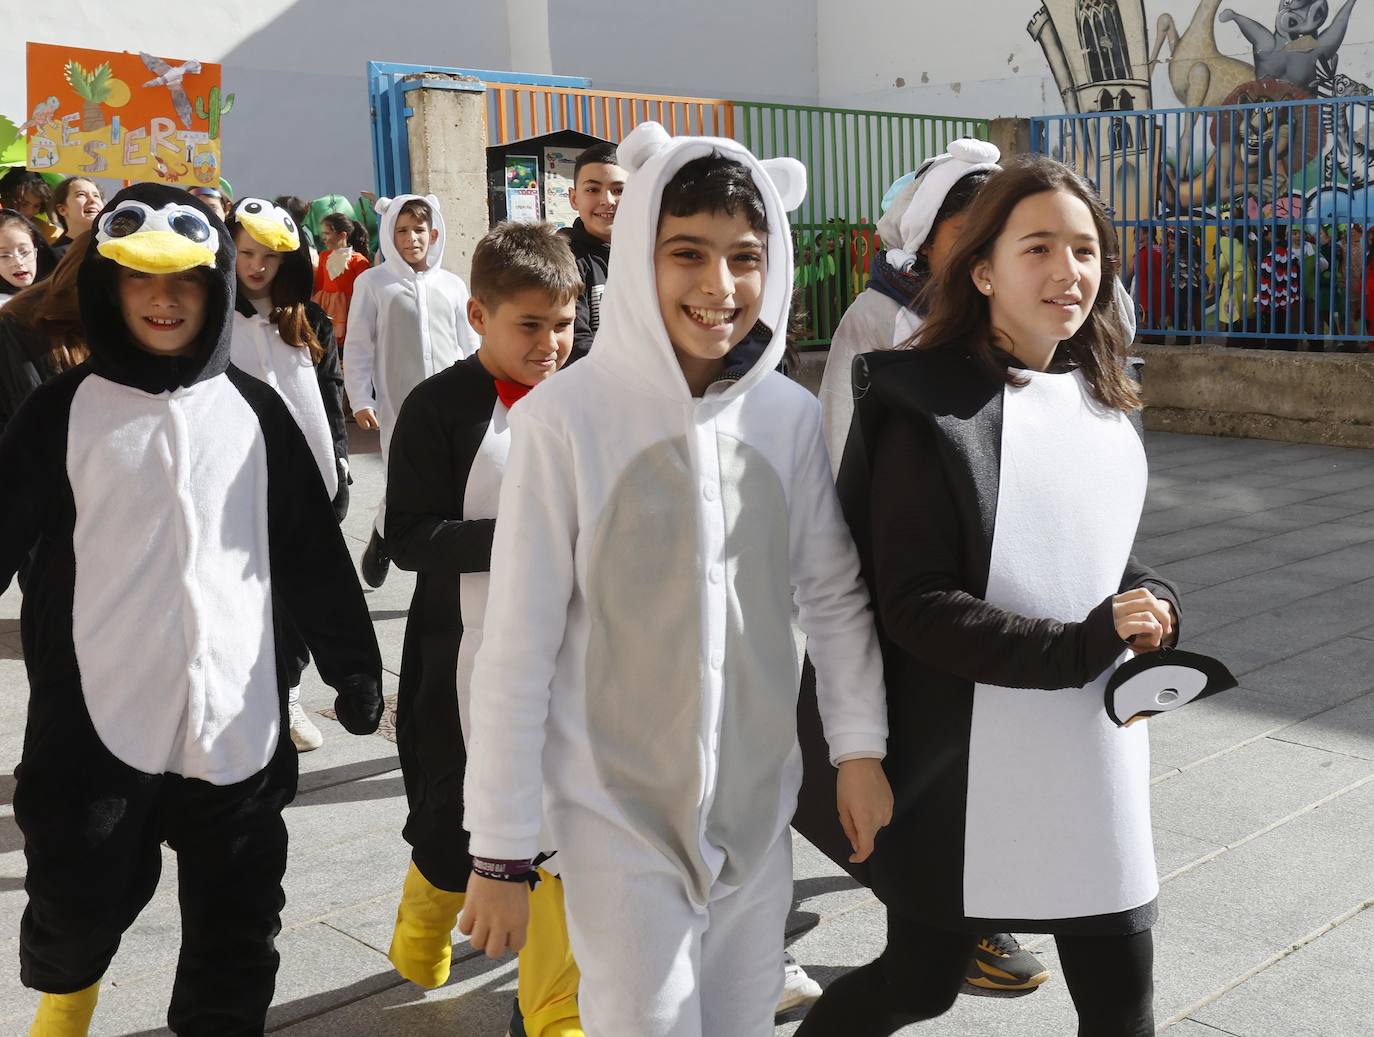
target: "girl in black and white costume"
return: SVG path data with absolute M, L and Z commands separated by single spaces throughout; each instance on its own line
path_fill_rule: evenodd
M 32 1032 L 37 1037 L 82 1037 L 89 1027 L 99 983 L 121 940 L 158 885 L 164 840 L 177 854 L 182 944 L 167 1020 L 173 1033 L 203 1037 L 262 1033 L 275 982 L 287 835 L 281 813 L 296 791 L 297 753 L 282 736 L 286 686 L 272 628 L 280 610 L 300 628 L 336 698 L 340 721 L 354 734 L 375 731 L 381 712 L 381 659 L 363 596 L 310 451 L 278 394 L 229 365 L 235 251 L 226 226 L 195 198 L 173 187 L 143 184 L 119 192 L 104 210 L 78 276 L 81 315 L 92 359 L 36 389 L 0 437 L 0 593 L 33 550 L 21 623 L 31 693 L 22 760 L 16 772 L 14 813 L 25 840 L 27 904 L 19 934 L 22 983 L 44 992 Z
M 276 389 L 305 436 L 340 523 L 348 509 L 348 447 L 342 404 L 343 378 L 332 322 L 323 309 L 310 300 L 314 280 L 309 250 L 293 218 L 284 209 L 262 199 L 245 197 L 235 204 L 226 222 L 236 246 L 237 287 L 231 354 L 233 366 Z M 288 664 L 288 717 L 292 742 L 300 752 L 320 747 L 322 734 L 300 705 L 300 678 L 310 658 L 304 641 L 294 627 L 278 628 L 279 647 Z
M 812 1010 L 798 1035 L 880 1036 L 947 1011 L 955 999 L 979 931 L 1053 932 L 1084 1037 L 1138 1037 L 1152 1034 L 1152 935 L 1158 889 L 1150 828 L 1148 737 L 1143 723 L 1119 730 L 1104 713 L 1103 684 L 1128 651 L 1149 651 L 1177 639 L 1178 594 L 1130 555 L 1146 489 L 1146 461 L 1139 433 L 1137 392 L 1122 366 L 1125 330 L 1110 291 L 1097 291 L 1117 271 L 1116 239 L 1099 200 L 1069 169 L 1044 158 L 1013 163 L 984 187 L 914 351 L 869 354 L 856 363 L 857 409 L 838 483 L 873 594 L 885 661 L 891 729 L 887 767 L 896 800 L 893 824 L 878 840 L 867 878 L 888 908 L 888 947 L 877 961 L 838 980 Z M 1030 785 L 1043 794 L 1027 798 L 1015 792 Z

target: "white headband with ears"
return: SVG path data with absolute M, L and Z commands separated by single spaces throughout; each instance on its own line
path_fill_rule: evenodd
M 672 137 L 660 123 L 651 121 L 637 125 L 617 147 L 617 155 L 620 165 L 631 173 L 639 169 L 654 156 L 672 144 Z M 798 160 L 788 157 L 759 160 L 759 165 L 772 183 L 786 213 L 798 208 L 805 196 L 807 179 L 805 166 Z

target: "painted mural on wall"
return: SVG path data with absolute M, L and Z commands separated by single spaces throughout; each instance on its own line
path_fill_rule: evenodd
M 1296 195 L 1305 198 L 1307 213 L 1323 219 L 1374 223 L 1374 157 L 1369 139 L 1374 113 L 1367 104 L 1341 100 L 1370 96 L 1374 89 L 1339 72 L 1340 51 L 1357 0 L 1275 0 L 1271 23 L 1236 11 L 1226 0 L 1173 0 L 1178 10 L 1161 12 L 1150 26 L 1141 0 L 1044 0 L 1026 28 L 1040 44 L 1068 113 L 1110 113 L 1157 109 L 1152 115 L 1112 115 L 1055 126 L 1054 152 L 1096 182 L 1124 224 L 1123 256 L 1130 257 L 1155 242 L 1136 241 L 1152 228 L 1135 229 L 1130 222 L 1205 213 L 1224 220 Z M 1153 73 L 1162 64 L 1168 89 L 1152 93 Z M 1293 107 L 1263 102 L 1331 100 L 1328 104 Z M 1222 52 L 1251 52 L 1249 61 Z

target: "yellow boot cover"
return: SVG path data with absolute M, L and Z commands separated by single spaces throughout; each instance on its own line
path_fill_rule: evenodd
M 539 882 L 530 897 L 530 920 L 527 942 L 519 954 L 518 1000 L 527 1037 L 584 1037 L 576 998 L 580 976 L 569 945 L 561 879 L 539 869 Z
M 66 994 L 43 993 L 30 1033 L 28 1037 L 86 1037 L 96 1005 L 99 989 L 99 981 L 82 990 Z
M 452 934 L 465 899 L 465 894 L 441 890 L 430 883 L 412 862 L 408 869 L 388 957 L 402 977 L 422 987 L 433 988 L 443 985 L 449 977 L 452 947 Z

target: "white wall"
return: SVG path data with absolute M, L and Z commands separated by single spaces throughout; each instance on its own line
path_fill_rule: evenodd
M 0 111 L 21 122 L 27 115 L 23 70 L 25 40 L 112 50 L 136 50 L 223 63 L 224 92 L 236 94 L 235 108 L 224 120 L 224 170 L 238 195 L 294 193 L 307 198 L 336 191 L 353 196 L 373 183 L 365 66 L 368 59 L 497 70 L 511 68 L 512 52 L 524 63 L 553 66 L 520 70 L 585 76 L 610 89 L 808 102 L 817 100 L 816 0 L 700 0 L 687 4 L 674 0 L 357 0 L 202 0 L 194 5 L 168 0 L 52 0 L 42 3 L 0 0 L 0 69 Z M 10 5 L 23 8 L 23 16 L 11 16 Z
M 223 92 L 236 94 L 235 106 L 223 124 L 224 173 L 239 195 L 293 193 L 308 198 L 337 191 L 352 196 L 373 184 L 366 73 L 368 59 L 497 69 L 508 65 L 509 42 L 505 12 L 499 0 L 293 0 L 202 0 L 194 5 L 168 0 L 59 0 L 31 4 L 18 0 L 0 0 L 0 20 L 8 29 L 0 37 L 0 111 L 20 121 L 27 117 L 23 70 L 25 40 L 111 50 L 141 51 L 223 63 Z M 24 7 L 20 18 L 10 17 L 10 5 Z
M 631 91 L 731 99 L 815 103 L 817 98 L 817 0 L 549 0 L 550 37 L 555 74 L 590 76 L 599 87 Z
M 1028 116 L 1061 112 L 1065 110 L 1039 44 L 1028 35 L 1026 26 L 1041 5 L 1040 0 L 978 0 L 949 4 L 925 0 L 818 0 L 818 91 L 822 104 L 869 109 L 986 116 Z M 1339 72 L 1374 85 L 1374 1 L 1358 0 L 1340 53 Z M 1145 10 L 1150 46 L 1155 44 L 1159 16 L 1170 13 L 1183 33 L 1198 5 L 1198 0 L 1145 0 Z M 1220 52 L 1250 62 L 1253 50 L 1234 24 L 1217 22 L 1214 35 Z M 1273 23 L 1279 0 L 1229 0 L 1221 5 L 1269 26 Z M 1175 107 L 1182 103 L 1170 87 L 1164 62 L 1157 65 L 1152 82 L 1156 107 Z M 1344 0 L 1332 0 L 1333 12 Z

